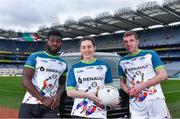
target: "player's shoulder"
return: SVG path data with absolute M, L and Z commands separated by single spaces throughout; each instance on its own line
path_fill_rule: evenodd
M 96 61 L 91 65 L 97 66 L 102 65 L 108 67 L 110 67 L 109 63 L 102 59 L 96 59 Z
M 43 54 L 43 51 L 40 51 L 32 53 L 28 56 L 31 57 L 35 57 L 39 56 Z
M 72 65 L 72 68 L 76 68 L 80 66 L 82 64 L 80 60 L 76 62 Z
M 31 53 L 32 56 L 43 54 L 45 53 L 42 51 L 39 51 Z
M 103 64 L 109 64 L 105 61 L 100 59 L 96 59 L 96 63 Z
M 60 57 L 58 57 L 58 59 L 59 61 L 64 63 L 64 64 L 68 65 L 68 64 L 65 60 Z
M 129 55 L 128 54 L 120 58 L 119 62 L 129 59 Z

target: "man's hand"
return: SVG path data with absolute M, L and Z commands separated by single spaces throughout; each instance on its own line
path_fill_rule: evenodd
M 128 93 L 130 97 L 138 97 L 141 92 L 143 89 L 142 88 L 142 84 L 136 83 L 138 84 L 136 84 L 131 88 L 128 90 Z
M 52 107 L 51 106 L 53 102 L 53 99 L 49 97 L 44 96 L 44 98 L 43 96 L 41 102 L 44 106 L 48 107 Z
M 54 109 L 60 105 L 60 95 L 58 93 L 53 97 L 53 101 L 51 105 L 51 109 Z

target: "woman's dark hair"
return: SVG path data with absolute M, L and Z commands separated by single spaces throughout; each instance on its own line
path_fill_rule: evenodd
M 92 43 L 95 48 L 96 44 L 94 38 L 90 37 L 86 37 L 82 38 L 79 42 L 79 45 L 81 45 L 82 41 L 83 41 L 87 40 L 92 42 Z

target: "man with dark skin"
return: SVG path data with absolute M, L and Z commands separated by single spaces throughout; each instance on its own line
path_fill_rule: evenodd
M 27 91 L 22 102 L 19 113 L 19 118 L 58 118 L 59 116 L 59 111 L 58 107 L 60 103 L 60 99 L 62 94 L 64 90 L 65 80 L 65 76 L 67 72 L 67 65 L 65 61 L 60 58 L 57 54 L 60 49 L 61 49 L 62 41 L 62 36 L 60 32 L 56 30 L 53 30 L 48 32 L 48 38 L 46 42 L 46 50 L 44 51 L 33 53 L 29 56 L 25 64 L 23 72 L 23 84 Z

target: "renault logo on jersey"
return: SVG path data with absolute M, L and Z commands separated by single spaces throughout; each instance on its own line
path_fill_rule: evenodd
M 100 80 L 104 80 L 104 78 L 102 77 L 85 77 L 84 76 L 83 81 L 87 81 Z
M 40 71 L 44 71 L 46 69 L 44 67 L 40 67 Z
M 148 68 L 148 64 L 147 64 L 145 65 L 144 65 L 136 67 L 129 68 L 126 70 L 130 71 L 134 71 L 138 70 L 147 69 Z
M 82 81 L 82 80 L 79 76 L 78 81 L 81 85 Z
M 47 68 L 46 71 L 48 72 L 52 72 L 56 73 L 61 74 L 61 71 L 54 69 Z

